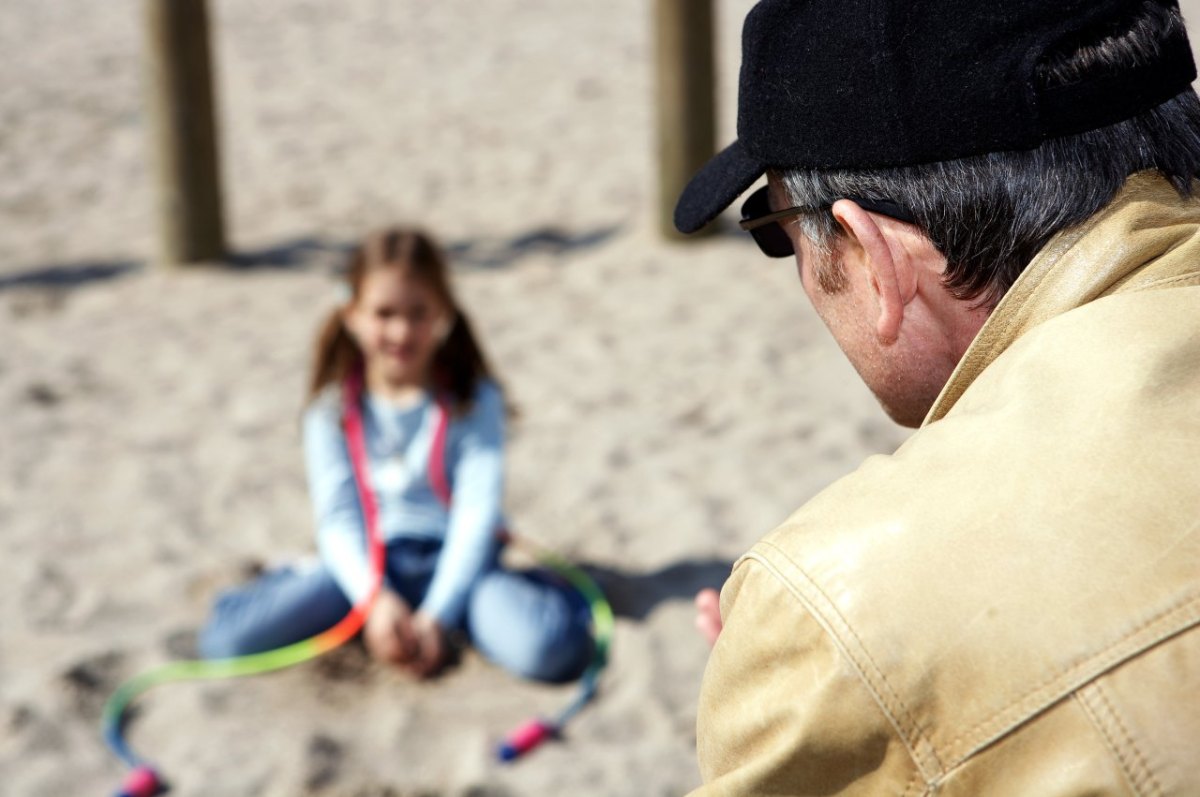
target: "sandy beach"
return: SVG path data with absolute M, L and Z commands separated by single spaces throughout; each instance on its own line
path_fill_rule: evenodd
M 155 216 L 144 105 L 138 1 L 8 0 L 0 27 L 0 505 L 0 796 L 49 797 L 111 793 L 124 773 L 99 736 L 100 708 L 115 686 L 141 670 L 185 654 L 216 590 L 240 580 L 256 564 L 311 553 L 314 547 L 298 426 L 313 334 L 337 298 L 335 273 L 348 246 L 368 230 L 394 221 L 423 225 L 448 246 L 458 289 L 520 413 L 508 447 L 507 512 L 518 530 L 586 567 L 606 590 L 618 617 L 612 659 L 597 699 L 572 722 L 565 737 L 506 767 L 491 757 L 497 739 L 535 713 L 554 714 L 574 688 L 517 682 L 471 653 L 435 682 L 420 685 L 370 662 L 357 645 L 279 674 L 158 689 L 139 700 L 129 739 L 168 774 L 178 796 L 678 795 L 698 785 L 693 723 L 708 648 L 693 627 L 692 594 L 722 583 L 733 560 L 798 505 L 872 454 L 891 452 L 908 434 L 885 418 L 806 302 L 790 261 L 769 261 L 729 225 L 699 244 L 666 243 L 656 232 L 651 11 L 639 0 L 591 4 L 525 0 L 414 2 L 284 0 L 211 2 L 229 263 L 172 271 L 155 268 Z M 718 3 L 721 141 L 733 138 L 739 31 L 750 0 Z

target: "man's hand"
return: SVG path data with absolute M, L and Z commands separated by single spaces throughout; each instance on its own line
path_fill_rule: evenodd
M 694 603 L 697 611 L 695 622 L 696 627 L 711 647 L 715 644 L 724 624 L 720 615 L 719 595 L 715 589 L 707 588 L 696 594 Z
M 364 626 L 363 635 L 367 649 L 371 656 L 380 662 L 400 666 L 407 666 L 417 657 L 419 649 L 417 636 L 413 627 L 413 614 L 407 603 L 396 593 L 384 588 L 378 594 Z

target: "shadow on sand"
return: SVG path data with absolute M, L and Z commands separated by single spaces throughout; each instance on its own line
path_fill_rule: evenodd
M 711 587 L 719 590 L 731 572 L 733 561 L 709 558 L 708 560 L 686 560 L 652 572 L 631 573 L 617 569 L 583 565 L 583 569 L 594 578 L 604 592 L 617 616 L 641 620 L 646 618 L 656 606 L 667 601 L 684 600 L 690 603 L 699 590 Z
M 598 246 L 609 240 L 620 230 L 614 226 L 579 232 L 566 231 L 552 226 L 542 226 L 507 239 L 480 238 L 454 240 L 444 246 L 453 266 L 470 269 L 496 269 L 510 267 L 525 258 L 537 255 L 557 256 Z M 346 259 L 354 247 L 354 243 L 315 236 L 303 236 L 261 247 L 231 252 L 225 259 L 185 266 L 180 268 L 227 268 L 233 271 L 280 270 L 330 270 L 338 274 L 344 269 Z M 23 288 L 68 290 L 129 275 L 153 267 L 142 261 L 117 259 L 39 265 L 0 276 L 0 291 Z
M 596 247 L 608 241 L 621 229 L 617 225 L 581 232 L 573 232 L 550 226 L 542 226 L 508 239 L 462 239 L 449 242 L 445 248 L 452 263 L 461 267 L 483 269 L 495 269 L 508 267 L 527 257 L 538 255 L 556 256 Z
M 340 269 L 353 247 L 352 242 L 324 238 L 317 236 L 304 236 L 284 241 L 257 248 L 240 250 L 229 254 L 224 263 L 234 270 L 242 271 L 261 270 L 302 270 L 333 267 Z M 219 267 L 222 263 L 215 263 Z
M 67 290 L 77 288 L 95 282 L 105 281 L 137 271 L 144 266 L 139 262 L 130 260 L 116 260 L 114 261 L 87 261 L 78 263 L 45 265 L 5 275 L 0 275 L 0 291 L 23 288 L 34 288 Z
M 601 245 L 619 231 L 617 226 L 576 233 L 545 225 L 510 238 L 472 238 L 452 240 L 443 245 L 452 266 L 469 269 L 499 269 L 509 267 L 525 258 L 541 254 L 556 256 Z M 330 267 L 336 274 L 344 271 L 347 258 L 354 248 L 355 243 L 308 236 L 252 250 L 242 251 L 228 256 L 229 265 L 237 269 L 294 269 Z

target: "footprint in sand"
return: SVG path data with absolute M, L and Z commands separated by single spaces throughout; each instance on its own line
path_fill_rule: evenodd
M 342 744 L 330 737 L 320 734 L 310 737 L 307 748 L 305 785 L 309 791 L 321 790 L 332 784 L 339 778 L 341 768 L 345 755 Z
M 72 709 L 77 715 L 90 721 L 98 720 L 108 697 L 117 685 L 124 660 L 124 655 L 116 651 L 107 651 L 80 659 L 61 674 L 59 680 L 69 699 Z
M 0 746 L 7 746 L 19 740 L 24 743 L 23 752 L 27 754 L 44 753 L 55 753 L 61 750 L 64 743 L 64 735 L 61 727 L 53 722 L 35 707 L 27 704 L 17 704 L 8 711 L 3 733 L 0 737 Z
M 24 614 L 28 621 L 39 627 L 50 628 L 61 626 L 76 598 L 76 589 L 74 583 L 59 569 L 53 565 L 43 564 L 35 570 L 34 579 L 26 585 L 22 601 Z

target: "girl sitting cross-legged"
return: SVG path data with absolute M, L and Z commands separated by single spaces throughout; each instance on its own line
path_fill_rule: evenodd
M 220 594 L 199 640 L 205 658 L 224 658 L 267 650 L 305 639 L 334 625 L 368 589 L 371 580 L 363 511 L 342 426 L 344 380 L 361 379 L 360 405 L 369 477 L 385 547 L 384 582 L 363 626 L 364 643 L 372 656 L 423 678 L 437 673 L 448 658 L 448 632 L 461 632 L 488 659 L 518 676 L 547 681 L 571 680 L 585 669 L 593 652 L 586 606 L 569 587 L 542 571 L 512 572 L 499 564 L 506 402 L 467 318 L 452 292 L 444 256 L 432 240 L 417 230 L 389 229 L 368 237 L 350 258 L 347 276 L 350 299 L 330 315 L 318 339 L 303 433 L 309 487 L 316 520 L 319 560 L 270 569 L 252 582 Z

